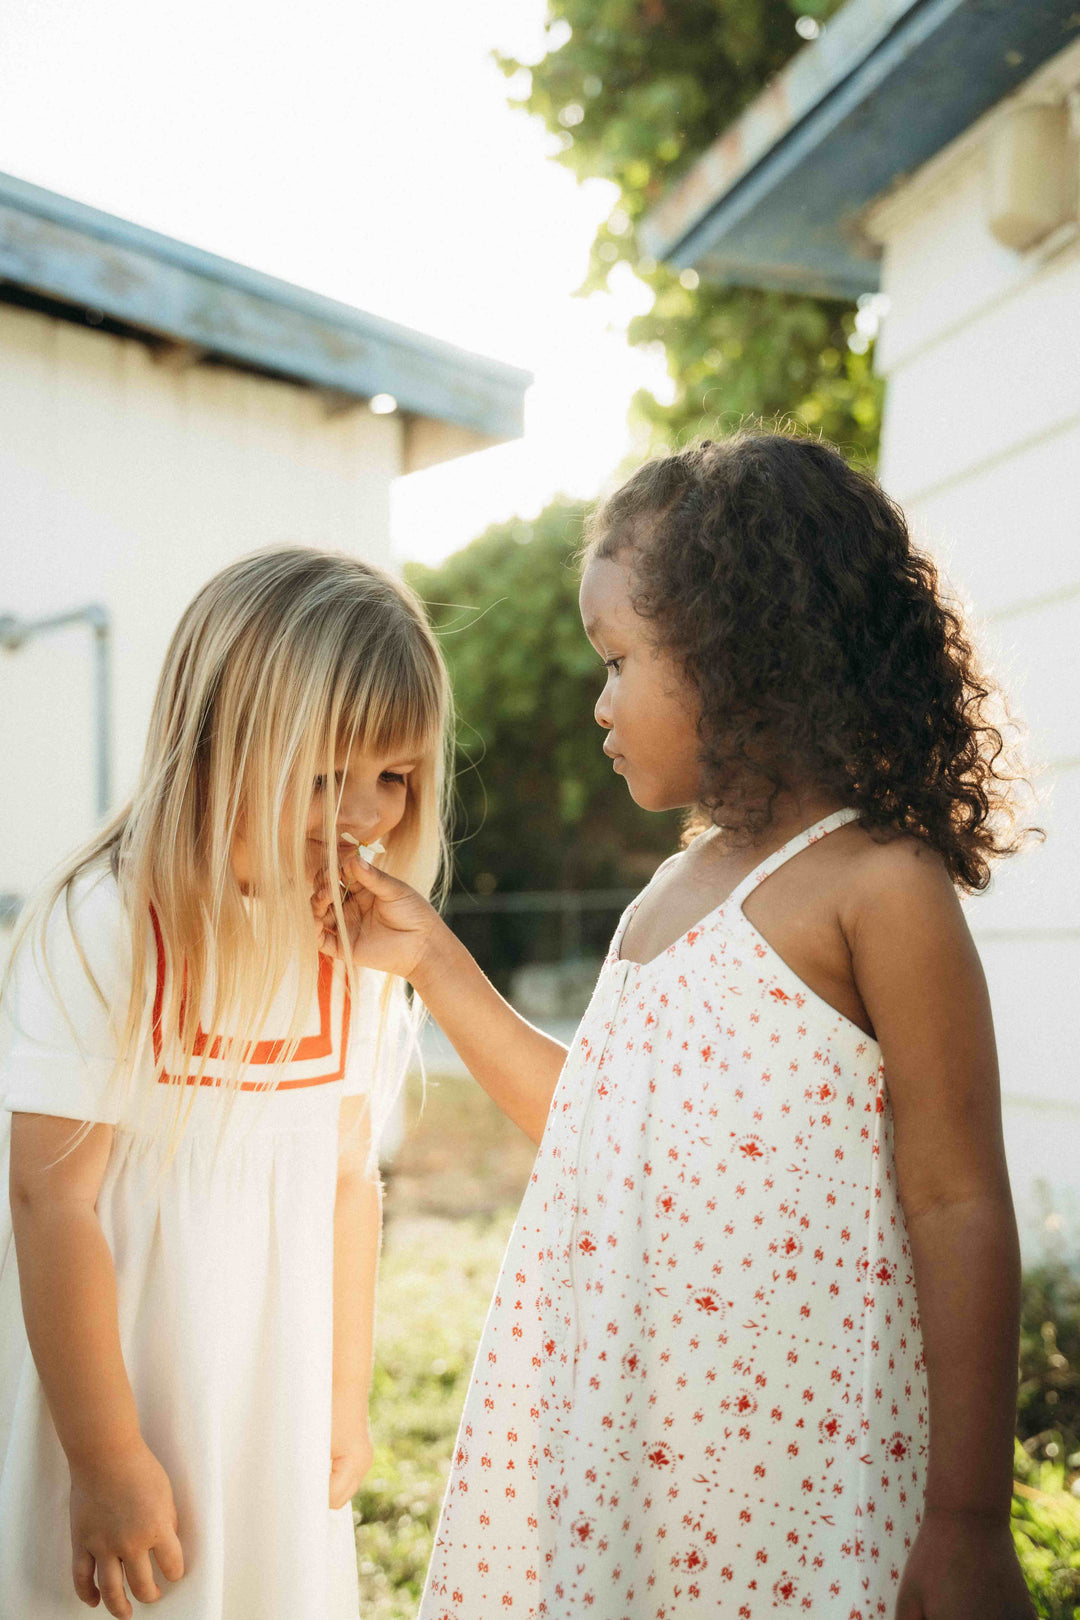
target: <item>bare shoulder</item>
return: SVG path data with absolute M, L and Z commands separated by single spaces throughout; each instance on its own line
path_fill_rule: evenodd
M 967 932 L 958 894 L 941 854 L 924 841 L 911 835 L 883 835 L 855 824 L 848 830 L 847 867 L 843 921 L 854 930 L 877 925 L 902 930 L 908 925 L 932 923 L 935 928 L 945 928 L 950 933 Z
M 680 849 L 670 856 L 666 858 L 656 867 L 648 886 L 652 884 L 664 874 L 671 874 L 680 869 L 684 866 L 687 849 Z

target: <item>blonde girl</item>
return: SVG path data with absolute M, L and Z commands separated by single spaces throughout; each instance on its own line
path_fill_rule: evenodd
M 448 696 L 444 666 L 419 603 L 401 583 L 354 557 L 291 547 L 262 552 L 229 565 L 197 594 L 174 633 L 156 692 L 142 770 L 131 802 L 45 885 L 23 917 L 3 991 L 10 1028 L 0 1067 L 0 1092 L 9 1115 L 12 1241 L 0 1232 L 0 1614 L 70 1620 L 87 1604 L 126 1620 L 136 1602 L 157 1602 L 173 1620 L 357 1620 L 358 1602 L 350 1500 L 372 1460 L 367 1411 L 380 1214 L 377 1147 L 416 1027 L 399 981 L 342 961 L 312 910 L 313 891 L 325 877 L 335 893 L 325 921 L 341 917 L 343 851 L 381 843 L 383 868 L 430 896 L 442 874 Z

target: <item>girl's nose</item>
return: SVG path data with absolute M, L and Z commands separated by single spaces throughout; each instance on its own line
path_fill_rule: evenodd
M 607 689 L 606 686 L 594 708 L 594 717 L 597 723 L 604 729 L 610 729 L 613 723 L 610 714 Z
M 379 824 L 381 809 L 376 791 L 346 783 L 341 799 L 337 819 L 339 830 L 354 834 L 366 843 L 369 833 Z

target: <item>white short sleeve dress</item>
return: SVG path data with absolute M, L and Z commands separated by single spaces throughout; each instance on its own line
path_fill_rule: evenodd
M 61 903 L 48 922 L 48 960 L 74 1030 L 27 952 L 21 954 L 0 1064 L 0 1169 L 5 1190 L 0 1195 L 0 1615 L 29 1620 L 77 1620 L 86 1613 L 71 1584 L 67 1468 L 23 1330 L 6 1187 L 11 1112 L 26 1111 L 112 1124 L 115 1137 L 96 1208 L 115 1263 L 122 1347 L 145 1439 L 170 1475 L 187 1570 L 154 1607 L 167 1620 L 358 1620 L 358 1593 L 351 1509 L 328 1507 L 331 1405 L 333 1220 L 341 1097 L 396 1085 L 401 1075 L 373 1074 L 373 1052 L 382 974 L 363 974 L 359 1007 L 350 1007 L 343 965 L 322 957 L 318 992 L 298 1054 L 272 1095 L 252 1089 L 236 1097 L 222 1152 L 215 1156 L 222 1094 L 212 1086 L 200 1088 L 188 1129 L 164 1178 L 146 1147 L 146 1124 L 167 1093 L 159 1083 L 156 1040 L 122 1114 L 104 1088 L 115 1048 L 105 1009 L 85 977 Z M 109 873 L 78 878 L 71 908 L 75 931 L 108 1002 L 124 1008 L 130 947 L 117 885 Z M 272 1012 L 255 1051 L 287 1032 L 287 1018 L 276 1031 Z
M 679 1620 L 697 1614 L 744 1620 L 800 1614 L 819 1620 L 892 1620 L 899 1579 L 921 1517 L 927 1452 L 927 1383 L 909 1245 L 897 1190 L 887 1087 L 879 1046 L 804 984 L 744 916 L 742 900 L 780 865 L 855 815 L 843 809 L 808 829 L 760 864 L 727 900 L 649 964 L 622 961 L 618 950 L 636 900 L 623 917 L 564 1067 L 481 1338 L 462 1417 L 419 1620 Z

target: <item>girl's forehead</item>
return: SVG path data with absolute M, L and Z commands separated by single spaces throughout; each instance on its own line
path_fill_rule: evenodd
M 579 605 L 586 633 L 590 635 L 626 625 L 627 621 L 636 617 L 631 600 L 628 560 L 624 561 L 620 558 L 592 558 L 584 569 L 579 594 Z

